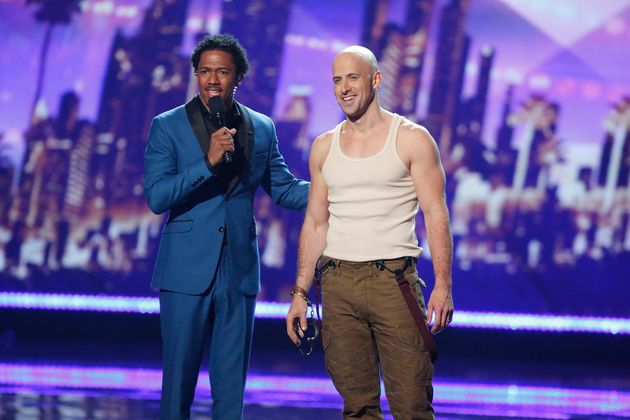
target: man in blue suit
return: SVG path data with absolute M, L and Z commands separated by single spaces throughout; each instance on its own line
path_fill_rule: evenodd
M 279 150 L 274 125 L 270 119 L 235 101 L 233 96 L 249 67 L 246 54 L 239 42 L 231 35 L 217 35 L 203 39 L 195 48 L 191 58 L 200 93 L 189 102 L 155 117 L 151 126 L 145 157 L 144 190 L 150 208 L 156 215 L 168 211 L 169 217 L 163 229 L 152 285 L 160 290 L 160 314 L 163 346 L 163 377 L 160 419 L 189 419 L 202 356 L 204 339 L 208 334 L 210 341 L 210 379 L 213 402 L 213 419 L 242 419 L 244 390 L 250 355 L 256 297 L 260 290 L 259 261 L 253 206 L 255 192 L 260 185 L 277 204 L 289 209 L 302 210 L 306 209 L 309 183 L 295 178 L 289 171 Z M 209 99 L 216 96 L 220 97 L 226 109 L 225 122 L 216 119 L 208 106 Z

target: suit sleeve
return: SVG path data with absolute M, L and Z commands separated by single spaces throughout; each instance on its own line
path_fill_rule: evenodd
M 188 196 L 205 182 L 213 176 L 206 163 L 203 155 L 186 167 L 180 168 L 174 143 L 175 139 L 167 133 L 164 127 L 164 120 L 157 116 L 152 122 L 144 158 L 144 192 L 150 210 L 156 214 L 160 214 L 185 201 Z
M 308 200 L 309 182 L 296 178 L 289 170 L 282 155 L 279 150 L 278 141 L 275 128 L 270 120 L 270 133 L 272 141 L 267 168 L 262 181 L 262 186 L 275 203 L 287 209 L 300 210 L 305 211 Z

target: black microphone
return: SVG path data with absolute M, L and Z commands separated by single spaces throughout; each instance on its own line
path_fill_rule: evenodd
M 225 122 L 226 110 L 225 105 L 221 97 L 222 96 L 212 96 L 208 102 L 208 107 L 212 116 L 215 120 L 215 122 L 219 128 L 225 126 Z M 228 163 L 232 162 L 232 152 L 226 151 L 224 154 L 224 161 Z

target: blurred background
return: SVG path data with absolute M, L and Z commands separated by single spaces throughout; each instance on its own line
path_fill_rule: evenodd
M 442 418 L 603 418 L 630 416 L 630 70 L 630 0 L 552 0 L 347 0 L 342 2 L 307 0 L 0 0 L 0 371 L 0 417 L 154 418 L 159 380 L 159 330 L 157 294 L 149 285 L 163 219 L 148 212 L 143 195 L 143 155 L 152 116 L 188 101 L 197 92 L 189 58 L 195 44 L 207 33 L 227 32 L 237 36 L 248 52 L 251 68 L 235 99 L 274 118 L 283 155 L 295 175 L 308 179 L 307 157 L 312 139 L 343 120 L 332 91 L 331 64 L 336 52 L 353 43 L 370 47 L 379 60 L 384 82 L 378 93 L 382 106 L 426 126 L 438 142 L 447 177 L 447 195 L 454 239 L 453 277 L 456 315 L 451 329 L 437 338 L 444 358 L 436 367 L 436 407 Z M 280 209 L 264 193 L 257 196 L 255 206 L 262 265 L 262 283 L 246 418 L 291 418 L 285 407 L 300 408 L 300 418 L 338 418 L 339 400 L 326 377 L 320 354 L 302 361 L 284 336 L 283 318 L 296 268 L 297 242 L 303 214 Z M 431 289 L 434 277 L 420 215 L 417 234 L 425 250 L 417 268 Z M 202 375 L 197 416 L 209 416 L 207 378 Z

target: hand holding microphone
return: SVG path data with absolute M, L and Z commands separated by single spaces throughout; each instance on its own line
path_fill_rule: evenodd
M 235 150 L 233 138 L 236 133 L 236 129 L 228 129 L 225 125 L 225 121 L 226 109 L 223 101 L 220 96 L 212 96 L 208 102 L 208 107 L 215 124 L 220 128 L 211 134 L 210 147 L 208 153 L 208 161 L 214 166 L 224 161 L 228 163 L 232 162 L 232 154 Z
M 233 137 L 236 133 L 236 129 L 229 129 L 225 127 L 221 127 L 213 133 L 211 135 L 210 145 L 208 153 L 208 160 L 211 165 L 215 166 L 224 161 L 230 164 L 232 155 L 235 149 L 234 144 Z

